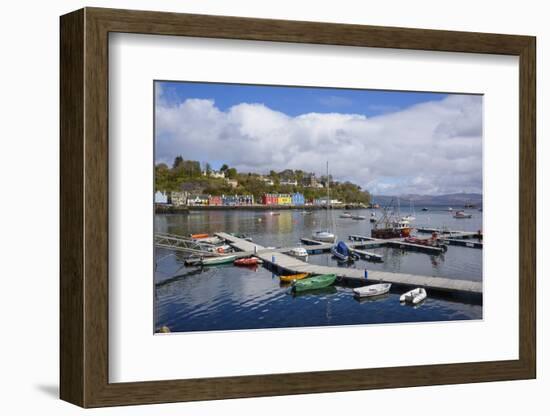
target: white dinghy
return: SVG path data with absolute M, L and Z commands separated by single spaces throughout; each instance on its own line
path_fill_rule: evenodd
M 427 298 L 427 293 L 425 289 L 423 288 L 417 288 L 407 292 L 400 297 L 400 302 L 405 302 L 410 303 L 414 305 L 418 304 Z
M 388 283 L 380 283 L 382 284 L 377 284 L 365 286 L 353 289 L 354 295 L 361 298 L 379 296 L 388 293 L 392 285 Z

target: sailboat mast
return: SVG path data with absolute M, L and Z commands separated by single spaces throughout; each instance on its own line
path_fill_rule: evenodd
M 326 215 L 326 225 L 328 231 L 329 225 L 329 218 L 330 198 L 330 188 L 329 169 L 329 163 L 327 159 L 326 165 L 327 185 L 327 196 Z

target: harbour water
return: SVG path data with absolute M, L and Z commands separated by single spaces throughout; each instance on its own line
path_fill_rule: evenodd
M 281 285 L 278 278 L 265 268 L 237 268 L 230 265 L 205 268 L 183 266 L 184 254 L 156 248 L 155 293 L 156 328 L 167 326 L 173 332 L 250 329 L 362 324 L 467 320 L 482 318 L 482 306 L 454 300 L 430 297 L 417 308 L 399 304 L 399 293 L 392 293 L 373 301 L 358 301 L 352 295 L 351 288 L 339 285 L 320 292 L 305 293 L 299 297 L 291 294 L 288 286 Z M 188 214 L 159 215 L 155 216 L 155 232 L 188 235 L 192 233 L 236 232 L 246 234 L 261 246 L 284 247 L 300 245 L 300 237 L 310 237 L 313 231 L 326 227 L 326 211 L 281 210 L 275 215 L 268 211 L 240 210 L 221 210 L 217 211 L 192 211 Z M 482 249 L 456 246 L 449 246 L 447 252 L 437 256 L 385 247 L 368 250 L 383 256 L 383 263 L 375 263 L 359 260 L 349 267 L 371 270 L 380 270 L 478 281 L 482 280 Z M 414 226 L 443 227 L 453 230 L 477 231 L 482 229 L 482 213 L 474 209 L 465 211 L 472 214 L 472 219 L 456 219 L 443 207 L 429 207 L 428 211 L 415 212 Z M 335 210 L 333 214 L 335 229 L 339 239 L 346 241 L 350 234 L 370 236 L 371 224 L 368 219 L 372 211 L 381 216 L 381 210 L 356 210 L 352 213 L 366 216 L 367 220 L 360 221 L 338 217 L 343 211 Z M 337 262 L 328 254 L 309 255 L 309 263 L 337 266 Z

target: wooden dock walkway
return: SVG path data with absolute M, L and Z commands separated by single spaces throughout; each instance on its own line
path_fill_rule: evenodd
M 356 246 L 361 246 L 356 242 L 362 242 L 366 246 L 374 247 L 387 246 L 397 248 L 423 252 L 430 254 L 440 254 L 445 252 L 445 248 L 428 246 L 420 244 L 417 244 L 406 242 L 399 238 L 391 239 L 377 239 L 370 237 L 358 235 L 349 235 L 349 240 L 354 241 Z
M 417 227 L 416 230 L 420 233 L 431 233 L 429 234 L 435 233 L 440 234 L 444 236 L 448 236 L 455 239 L 472 238 L 483 239 L 483 233 L 476 231 L 470 231 L 450 230 L 442 228 L 424 227 Z
M 452 239 L 445 238 L 441 239 L 441 241 L 446 244 L 474 248 L 482 249 L 483 247 L 483 242 L 477 241 L 471 241 L 467 239 Z
M 464 294 L 481 300 L 482 294 L 482 282 L 408 274 L 368 270 L 368 278 L 365 278 L 365 269 L 359 269 L 316 265 L 304 262 L 294 257 L 284 254 L 284 249 L 288 252 L 289 248 L 277 249 L 269 249 L 226 233 L 221 232 L 216 234 L 219 238 L 223 239 L 236 249 L 249 253 L 253 253 L 273 269 L 280 273 L 294 274 L 299 273 L 326 274 L 336 274 L 340 279 L 362 285 L 369 283 L 391 283 L 398 287 L 406 288 L 424 287 L 429 291 Z

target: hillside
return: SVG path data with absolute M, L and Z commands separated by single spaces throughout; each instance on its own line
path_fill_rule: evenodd
M 454 194 L 432 195 L 406 194 L 399 196 L 400 202 L 402 205 L 406 205 L 412 200 L 416 207 L 429 206 L 445 206 L 461 208 L 467 203 L 478 207 L 482 205 L 483 198 L 482 194 L 472 193 L 456 193 Z M 392 199 L 396 201 L 398 196 L 373 195 L 373 202 L 382 205 L 382 206 L 388 204 Z

